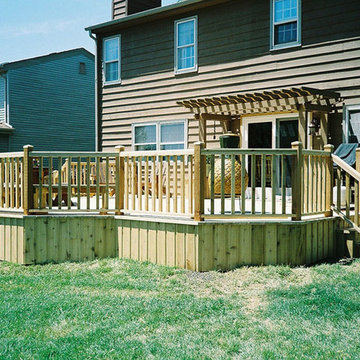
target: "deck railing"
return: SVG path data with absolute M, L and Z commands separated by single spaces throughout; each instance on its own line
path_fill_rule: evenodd
M 123 186 L 124 205 L 123 210 L 126 212 L 136 213 L 159 214 L 178 216 L 193 216 L 194 202 L 194 172 L 193 168 L 194 164 L 194 150 L 177 150 L 149 151 L 145 153 L 133 152 L 124 152 L 119 155 L 123 162 L 124 172 L 124 188 Z
M 36 151 L 30 146 L 26 146 L 23 153 L 7 154 L 0 154 L 0 209 L 17 209 L 27 214 L 55 212 L 89 212 L 123 214 L 145 214 L 189 217 L 199 221 L 210 218 L 290 218 L 296 221 L 307 215 L 331 215 L 333 178 L 332 173 L 332 146 L 328 145 L 324 151 L 303 150 L 300 142 L 294 142 L 291 149 L 205 149 L 203 143 L 196 143 L 193 150 L 170 150 L 139 152 L 125 152 L 123 147 L 117 147 L 117 152 L 48 152 Z
M 359 213 L 360 209 L 360 193 L 359 189 L 360 183 L 360 147 L 356 151 L 356 169 L 353 168 L 340 158 L 338 156 L 332 155 L 333 160 L 336 167 L 336 183 L 334 200 L 334 208 L 337 213 L 354 228 L 360 233 L 360 217 Z
M 23 198 L 22 194 L 23 186 L 23 176 L 22 178 L 23 170 L 23 161 L 24 157 L 22 152 L 18 152 L 16 153 L 0 153 L 0 209 L 15 210 L 19 210 L 23 208 Z

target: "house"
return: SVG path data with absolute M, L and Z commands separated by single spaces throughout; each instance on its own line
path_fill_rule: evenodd
M 82 48 L 71 50 L 19 61 L 1 64 L 0 69 L 0 152 L 11 151 L 21 151 L 24 145 L 31 144 L 37 150 L 66 151 L 95 150 L 95 128 L 94 55 Z
M 288 147 L 293 140 L 301 140 L 306 148 L 320 149 L 327 143 L 337 144 L 357 141 L 360 136 L 360 24 L 358 20 L 360 2 L 352 0 L 339 1 L 281 0 L 209 0 L 161 1 L 113 0 L 113 20 L 87 28 L 96 37 L 97 49 L 98 147 L 107 151 L 120 143 L 128 149 L 141 150 L 148 149 L 191 148 L 199 138 L 210 147 L 218 147 L 218 136 L 229 129 L 241 136 L 240 147 L 267 148 Z

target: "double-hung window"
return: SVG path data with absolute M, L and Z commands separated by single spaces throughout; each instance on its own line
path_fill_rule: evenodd
M 301 5 L 300 0 L 271 0 L 271 49 L 285 48 L 286 47 L 300 45 L 301 41 L 301 27 L 300 23 Z
M 104 39 L 103 48 L 104 49 L 103 56 L 104 78 L 104 83 L 107 84 L 116 83 L 120 82 L 121 56 L 121 49 L 120 42 L 121 44 L 120 36 L 113 37 Z
M 155 150 L 170 150 L 183 149 L 186 147 L 185 140 L 185 131 L 186 127 L 184 121 L 175 121 L 173 122 L 159 122 L 155 123 L 134 125 L 133 128 L 134 150 L 138 151 Z
M 175 73 L 181 73 L 193 71 L 197 71 L 197 16 L 189 18 L 180 20 L 175 22 Z

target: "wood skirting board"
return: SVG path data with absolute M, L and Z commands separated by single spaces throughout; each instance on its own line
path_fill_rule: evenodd
M 75 215 L 11 216 L 0 215 L 0 260 L 22 264 L 37 264 L 55 262 L 92 260 L 98 258 L 115 257 L 126 258 L 199 271 L 220 270 L 229 270 L 242 265 L 266 265 L 287 264 L 293 266 L 312 264 L 325 259 L 340 256 L 336 242 L 336 230 L 346 227 L 340 218 L 334 217 L 317 219 L 298 222 L 290 221 L 215 221 L 197 222 L 186 220 L 171 220 L 122 216 Z

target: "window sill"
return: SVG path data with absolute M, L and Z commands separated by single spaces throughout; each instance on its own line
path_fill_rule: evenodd
M 122 81 L 120 80 L 116 80 L 118 81 L 104 82 L 103 83 L 103 87 L 111 86 L 116 85 L 121 85 Z
M 175 70 L 174 73 L 175 76 L 182 75 L 190 74 L 193 73 L 197 73 L 198 71 L 198 67 L 195 67 L 195 68 L 180 70 Z
M 297 42 L 295 43 L 288 43 L 275 46 L 270 48 L 270 52 L 272 52 L 276 51 L 290 49 L 295 48 L 299 48 L 303 45 L 302 44 Z

